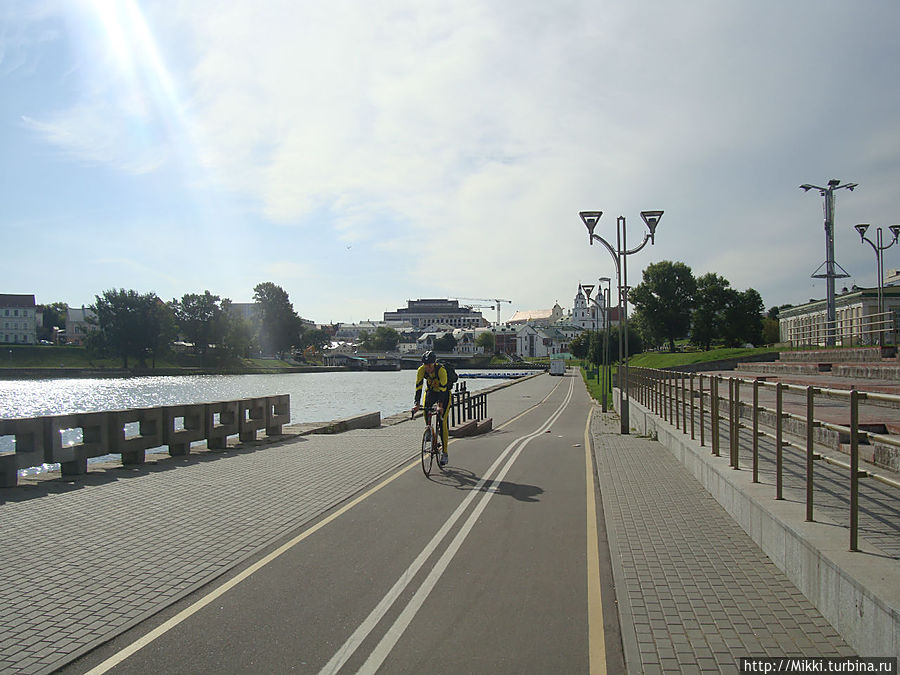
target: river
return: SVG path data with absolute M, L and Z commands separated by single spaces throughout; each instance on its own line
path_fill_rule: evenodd
M 153 376 L 149 377 L 34 380 L 0 380 L 0 418 L 27 417 L 240 399 L 282 394 L 291 394 L 291 423 L 327 421 L 378 411 L 385 417 L 411 409 L 413 401 L 415 372 L 408 370 L 384 372 L 347 372 L 246 375 Z M 477 391 L 497 383 L 496 379 L 462 378 L 469 391 Z M 12 437 L 0 435 L 0 453 L 15 450 Z M 74 437 L 63 441 L 81 440 Z

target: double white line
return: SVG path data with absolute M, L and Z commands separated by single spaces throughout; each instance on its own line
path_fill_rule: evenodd
M 408 603 L 380 641 L 358 672 L 363 673 L 375 673 L 390 653 L 419 610 L 474 526 L 499 484 L 504 478 L 522 451 L 533 439 L 546 432 L 561 415 L 573 397 L 575 378 L 569 378 L 569 389 L 563 402 L 537 430 L 513 441 L 508 445 L 475 486 L 413 562 L 402 574 L 390 590 L 319 673 L 326 674 L 337 673 L 375 628 L 469 507 L 471 503 L 481 492 L 483 486 L 490 481 L 477 505 Z M 488 479 L 503 461 L 507 462 L 493 479 Z

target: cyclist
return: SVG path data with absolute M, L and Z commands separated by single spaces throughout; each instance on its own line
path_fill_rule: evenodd
M 426 425 L 428 424 L 431 406 L 437 403 L 439 410 L 438 417 L 442 440 L 442 452 L 439 459 L 440 466 L 445 466 L 449 460 L 447 451 L 449 433 L 447 417 L 445 413 L 449 407 L 451 391 L 448 385 L 447 370 L 441 365 L 436 363 L 436 357 L 433 351 L 426 351 L 422 358 L 422 364 L 417 370 L 415 390 L 415 404 L 413 413 L 421 408 L 420 403 L 423 384 L 427 382 L 427 390 L 424 403 Z

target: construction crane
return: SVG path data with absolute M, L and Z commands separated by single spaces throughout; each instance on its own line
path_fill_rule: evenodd
M 466 304 L 465 306 L 472 308 L 483 308 L 496 309 L 497 313 L 497 323 L 499 326 L 500 320 L 501 303 L 511 303 L 511 300 L 501 299 L 466 298 L 458 297 L 455 300 L 474 302 L 492 303 L 487 305 L 476 305 Z

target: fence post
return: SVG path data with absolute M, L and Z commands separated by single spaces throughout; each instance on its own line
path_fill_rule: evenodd
M 782 461 L 783 449 L 782 430 L 783 424 L 782 410 L 783 406 L 782 395 L 782 383 L 779 382 L 775 384 L 776 390 L 776 500 L 783 500 L 782 487 Z
M 734 465 L 734 442 L 735 438 L 734 427 L 734 421 L 735 417 L 734 412 L 734 378 L 730 377 L 728 380 L 729 387 L 728 418 L 729 442 L 729 464 L 733 469 Z
M 740 470 L 739 451 L 740 415 L 740 384 L 741 380 L 738 378 L 734 378 L 734 411 L 733 434 L 734 435 L 733 446 L 732 465 L 735 470 Z
M 711 378 L 711 425 L 712 447 L 712 454 L 719 457 L 719 410 L 718 387 L 719 376 L 713 375 Z
M 674 392 L 674 422 L 676 429 L 680 431 L 680 416 L 679 412 L 680 404 L 680 374 L 676 371 L 674 375 L 674 380 L 673 384 Z
M 752 423 L 752 470 L 753 474 L 752 483 L 758 483 L 758 450 L 759 428 L 759 380 L 754 378 L 753 387 L 753 400 Z
M 850 551 L 858 551 L 858 500 L 859 460 L 859 438 L 858 429 L 859 425 L 858 402 L 859 392 L 853 388 L 850 393 L 851 458 L 850 467 Z
M 703 382 L 704 376 L 701 372 L 699 375 L 699 416 L 700 446 L 704 448 L 705 442 L 705 434 L 704 411 L 704 391 Z
M 690 430 L 691 440 L 695 440 L 695 415 L 694 392 L 694 375 L 692 372 L 690 375 Z
M 807 386 L 807 448 L 806 467 L 807 471 L 806 484 L 806 520 L 809 522 L 813 521 L 813 470 L 814 418 L 814 388 L 811 386 Z

